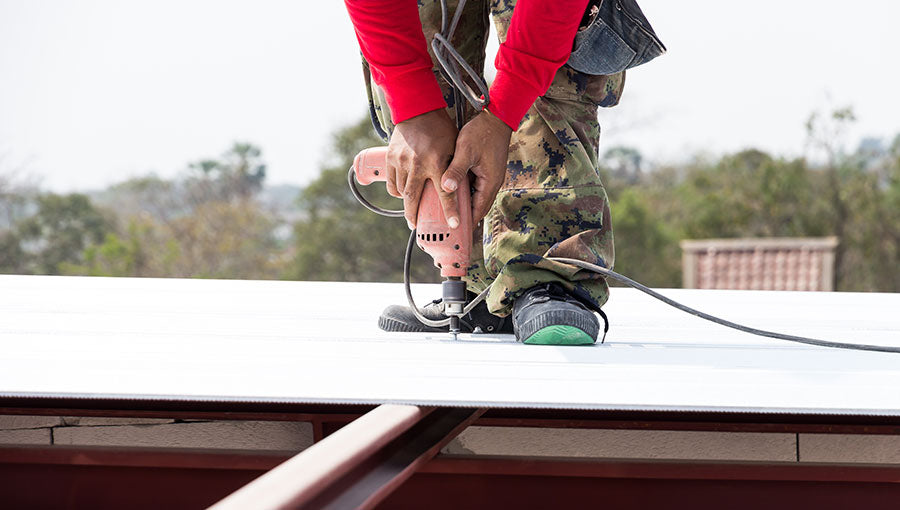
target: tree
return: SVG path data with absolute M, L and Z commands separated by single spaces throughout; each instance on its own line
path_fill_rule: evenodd
M 94 206 L 86 195 L 80 194 L 59 195 L 53 194 L 44 194 L 37 197 L 37 212 L 32 216 L 18 222 L 14 229 L 5 236 L 1 248 L 5 254 L 20 257 L 20 263 L 6 263 L 10 265 L 2 269 L 5 271 L 38 274 L 59 274 L 66 264 L 82 264 L 84 250 L 93 245 L 101 243 L 111 228 L 109 220 Z
M 20 236 L 16 229 L 17 224 L 36 209 L 35 203 L 36 197 L 39 193 L 36 186 L 30 182 L 21 178 L 21 169 L 13 169 L 0 173 L 0 272 L 9 273 L 22 273 L 28 269 L 28 256 L 22 248 Z M 0 164 L 4 163 L 4 158 L 0 156 Z
M 843 156 L 839 161 L 838 177 L 841 188 L 840 192 L 847 205 L 847 216 L 845 229 L 841 241 L 844 246 L 838 280 L 841 290 L 900 291 L 900 199 L 900 159 L 888 149 L 884 149 L 884 143 L 877 143 L 861 144 L 856 152 Z
M 613 230 L 616 243 L 615 270 L 647 285 L 655 287 L 680 287 L 680 255 L 678 243 L 670 228 L 651 209 L 646 202 L 645 194 L 638 188 L 625 189 L 612 206 Z
M 134 235 L 122 240 L 116 234 L 108 233 L 103 244 L 90 246 L 84 251 L 84 264 L 65 264 L 61 267 L 63 274 L 72 275 L 118 277 L 150 276 L 145 270 L 146 253 L 138 236 Z
M 622 188 L 639 184 L 643 179 L 643 155 L 635 148 L 624 146 L 615 146 L 605 152 L 599 163 L 600 168 L 604 170 L 606 188 L 612 194 Z
M 822 176 L 819 191 L 829 206 L 821 213 L 830 228 L 829 234 L 837 236 L 840 241 L 835 253 L 836 289 L 841 290 L 866 291 L 878 290 L 888 291 L 900 289 L 900 214 L 892 197 L 892 177 L 897 175 L 898 159 L 894 153 L 880 149 L 881 143 L 865 142 L 853 154 L 845 150 L 844 133 L 856 119 L 852 108 L 838 108 L 827 115 L 813 113 L 807 123 L 808 146 L 822 156 L 817 172 Z
M 689 169 L 682 184 L 676 188 L 672 203 L 683 205 L 684 211 L 680 216 L 682 231 L 689 238 L 808 236 L 824 235 L 826 231 L 821 214 L 825 204 L 816 199 L 816 185 L 814 177 L 807 169 L 805 161 L 800 159 L 791 160 L 777 159 L 761 151 L 750 149 L 731 155 L 726 155 L 711 167 L 702 165 Z
M 21 240 L 15 232 L 10 230 L 0 231 L 0 273 L 9 274 L 22 274 L 28 271 L 27 255 L 21 246 Z
M 266 174 L 266 164 L 261 161 L 261 150 L 252 144 L 237 142 L 219 159 L 208 159 L 192 163 L 189 167 L 195 174 L 187 180 L 188 187 L 195 201 L 210 199 L 227 201 L 234 200 L 246 200 L 258 193 L 262 187 Z
M 20 178 L 17 171 L 11 171 L 7 173 L 0 173 L 0 234 L 13 228 L 17 222 L 27 216 L 34 207 L 35 198 L 39 193 L 36 184 Z
M 153 176 L 132 179 L 111 187 L 101 194 L 102 203 L 116 212 L 115 232 L 105 237 L 102 244 L 89 248 L 84 254 L 84 263 L 66 266 L 66 274 L 82 274 L 116 276 L 271 279 L 280 277 L 284 260 L 283 251 L 274 234 L 281 220 L 262 206 L 256 197 L 264 182 L 266 166 L 260 149 L 249 144 L 237 143 L 218 160 L 206 160 L 190 165 L 187 174 L 173 180 L 166 180 Z
M 851 107 L 835 109 L 829 116 L 823 117 L 818 111 L 811 114 L 806 124 L 808 146 L 825 154 L 825 171 L 827 178 L 827 191 L 831 204 L 833 231 L 840 241 L 835 251 L 836 288 L 840 288 L 846 279 L 847 270 L 845 260 L 847 245 L 846 233 L 851 211 L 843 189 L 843 179 L 849 176 L 845 164 L 847 160 L 843 152 L 843 135 L 847 127 L 857 119 Z

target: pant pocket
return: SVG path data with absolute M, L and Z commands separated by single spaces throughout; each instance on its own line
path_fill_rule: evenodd
M 567 63 L 572 68 L 584 73 L 594 75 L 611 75 L 650 61 L 666 51 L 665 47 L 655 33 L 637 4 L 634 0 L 602 0 L 599 5 L 599 9 L 589 26 L 576 34 L 572 53 Z
M 575 40 L 574 49 L 567 63 L 572 68 L 581 72 L 592 75 L 610 75 L 626 69 L 636 56 L 636 52 L 598 15 L 588 28 L 578 33 Z

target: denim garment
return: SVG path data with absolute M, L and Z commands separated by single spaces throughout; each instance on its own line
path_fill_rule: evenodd
M 665 53 L 666 48 L 657 36 L 635 0 L 601 0 L 598 5 L 599 9 L 588 27 L 580 30 L 575 37 L 573 51 L 567 63 L 573 69 L 591 75 L 611 75 L 647 62 Z

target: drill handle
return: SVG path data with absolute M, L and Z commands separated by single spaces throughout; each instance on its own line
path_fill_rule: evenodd
M 364 149 L 354 159 L 353 166 L 356 179 L 361 185 L 368 185 L 374 182 L 387 182 L 386 158 L 388 147 L 383 146 Z

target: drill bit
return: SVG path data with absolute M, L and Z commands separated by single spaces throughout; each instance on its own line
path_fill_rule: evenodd
M 460 330 L 459 327 L 459 317 L 455 315 L 450 315 L 450 321 L 449 330 L 452 336 L 454 341 L 458 340 L 458 334 Z

